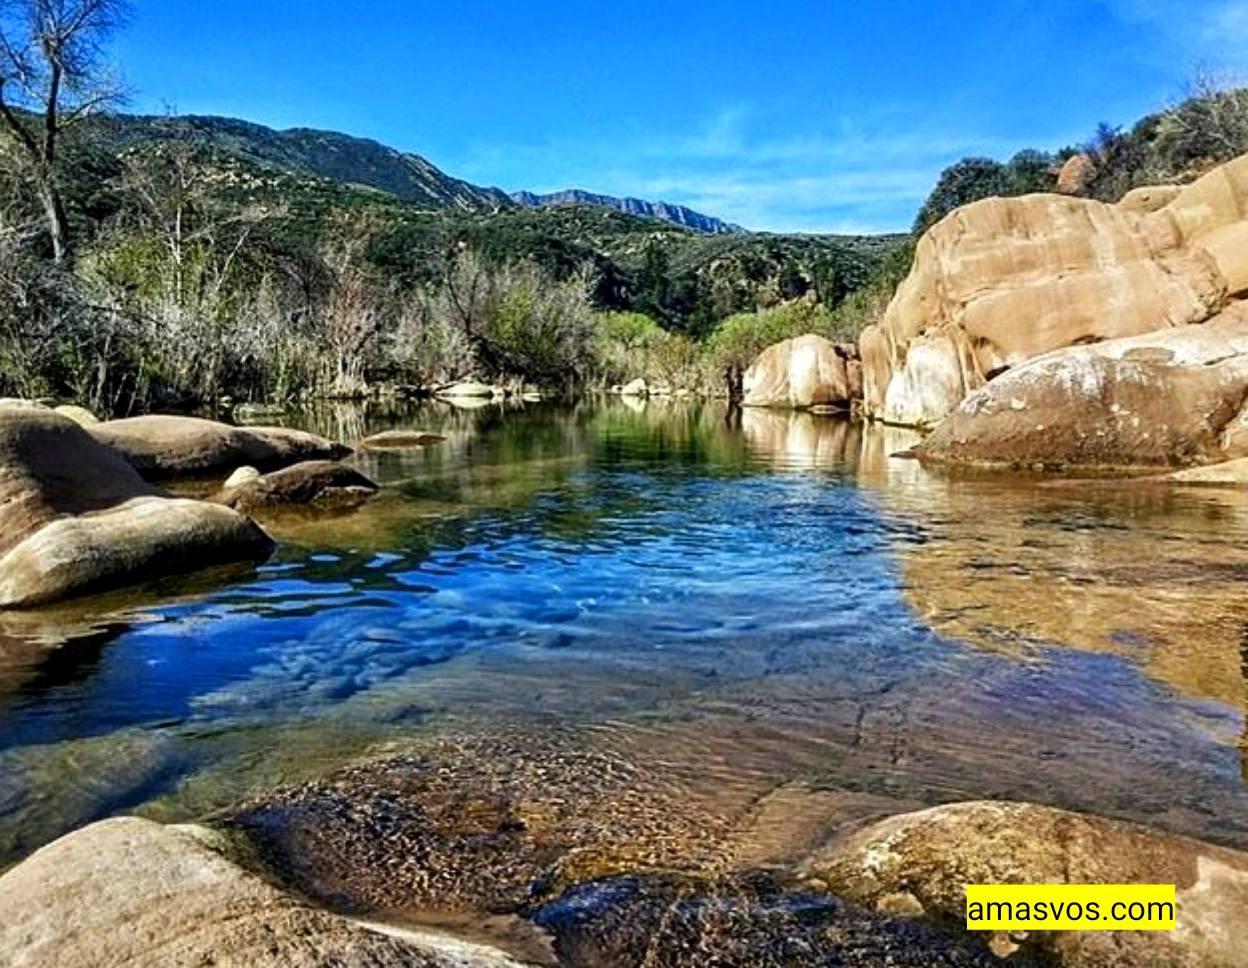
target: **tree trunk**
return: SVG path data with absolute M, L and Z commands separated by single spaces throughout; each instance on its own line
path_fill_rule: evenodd
M 68 258 L 70 250 L 68 222 L 60 196 L 50 177 L 49 177 L 41 180 L 38 191 L 40 201 L 43 207 L 52 244 L 54 261 L 58 264 L 64 263 Z

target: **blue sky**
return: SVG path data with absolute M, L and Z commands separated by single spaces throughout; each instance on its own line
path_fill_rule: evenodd
M 340 130 L 420 153 L 451 174 L 509 190 L 575 188 L 675 201 L 753 228 L 781 231 L 874 231 L 906 228 L 942 167 L 968 153 L 1005 158 L 1022 147 L 1054 148 L 1084 140 L 1101 120 L 1123 125 L 1182 96 L 1186 84 L 1200 69 L 1239 79 L 1248 65 L 1248 0 L 912 0 L 852 3 L 743 0 L 589 3 L 441 2 L 290 0 L 138 0 L 131 24 L 115 43 L 115 57 L 133 93 L 131 111 L 230 114 L 278 127 L 303 126 Z

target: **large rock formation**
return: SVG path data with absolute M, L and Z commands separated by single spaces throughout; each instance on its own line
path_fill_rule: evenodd
M 1055 194 L 984 200 L 958 209 L 927 232 L 919 242 L 912 272 L 900 287 L 879 327 L 871 327 L 860 337 L 866 413 L 890 423 L 934 426 L 965 397 L 999 374 L 1051 350 L 1204 322 L 1248 289 L 1248 155 L 1217 168 L 1157 207 L 1169 192 L 1153 189 L 1113 205 Z
M 1182 327 L 1053 352 L 1030 361 L 994 379 L 962 402 L 917 449 L 921 458 L 946 462 L 1018 466 L 1155 467 L 1211 464 L 1248 455 L 1248 304 L 1237 304 L 1203 325 Z
M 0 408 L 0 607 L 32 606 L 79 594 L 230 562 L 262 560 L 272 551 L 272 541 L 252 522 L 228 508 L 161 496 L 119 455 L 67 418 L 43 408 L 12 406 Z
M 219 834 L 201 827 L 165 827 L 138 818 L 103 820 L 58 840 L 0 877 L 0 961 L 15 968 L 133 966 L 159 968 L 202 965 L 309 968 L 332 965 L 486 968 L 519 964 L 498 950 L 430 934 L 364 925 L 312 907 L 288 895 L 228 859 L 229 843 Z
M 104 422 L 89 429 L 95 438 L 120 452 L 141 475 L 152 480 L 225 474 L 244 464 L 267 472 L 302 461 L 339 459 L 350 453 L 350 448 L 303 431 L 271 427 L 235 427 L 213 421 L 184 416 L 151 415 Z
M 807 873 L 847 898 L 885 910 L 906 910 L 954 928 L 965 926 L 967 883 L 1176 884 L 1177 928 L 1172 932 L 1043 932 L 1024 938 L 997 937 L 994 948 L 1004 955 L 1021 944 L 1050 963 L 1068 968 L 1111 968 L 1115 966 L 1232 966 L 1241 964 L 1248 947 L 1248 854 L 1126 823 L 1031 804 L 983 801 L 953 804 L 889 818 L 841 837 L 807 861 Z
M 804 409 L 816 406 L 847 407 L 861 396 L 862 371 L 854 347 L 835 344 L 820 336 L 810 334 L 783 341 L 765 349 L 747 370 L 742 378 L 743 404 L 750 407 L 781 407 Z

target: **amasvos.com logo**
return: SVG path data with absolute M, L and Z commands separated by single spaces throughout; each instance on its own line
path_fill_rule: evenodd
M 967 929 L 972 930 L 1067 930 L 1071 931 L 1140 930 L 1174 930 L 1176 917 L 1175 885 L 1150 884 L 1118 885 L 1065 884 L 997 885 L 967 885 Z

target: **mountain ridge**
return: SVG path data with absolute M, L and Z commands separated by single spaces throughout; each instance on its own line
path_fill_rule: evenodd
M 119 151 L 157 142 L 180 141 L 215 148 L 233 156 L 295 174 L 315 176 L 385 192 L 403 201 L 435 209 L 457 209 L 467 211 L 490 211 L 514 206 L 507 193 L 498 188 L 478 186 L 450 175 L 419 154 L 401 151 L 375 140 L 327 130 L 305 127 L 277 129 L 242 119 L 212 115 L 159 116 L 155 115 L 99 114 L 84 122 L 90 133 L 104 139 Z
M 545 207 L 561 205 L 586 205 L 617 210 L 631 215 L 659 220 L 686 227 L 703 234 L 714 235 L 744 234 L 748 231 L 742 227 L 702 213 L 683 205 L 661 201 L 655 202 L 627 196 L 623 197 L 591 192 L 581 189 L 566 189 L 549 193 L 536 193 L 529 191 L 518 191 L 511 194 L 512 201 L 524 207 Z
M 387 192 L 399 200 L 433 210 L 449 209 L 470 212 L 488 212 L 514 208 L 538 208 L 559 205 L 581 205 L 609 209 L 682 227 L 707 235 L 745 234 L 746 229 L 681 205 L 594 193 L 577 189 L 545 194 L 523 191 L 508 193 L 498 187 L 477 185 L 449 174 L 417 152 L 403 151 L 376 140 L 335 131 L 304 126 L 279 129 L 243 119 L 219 115 L 151 115 L 115 113 L 95 115 L 82 122 L 87 134 L 101 139 L 118 152 L 160 142 L 184 142 L 221 151 L 225 154 L 293 174 L 326 178 L 336 182 Z

